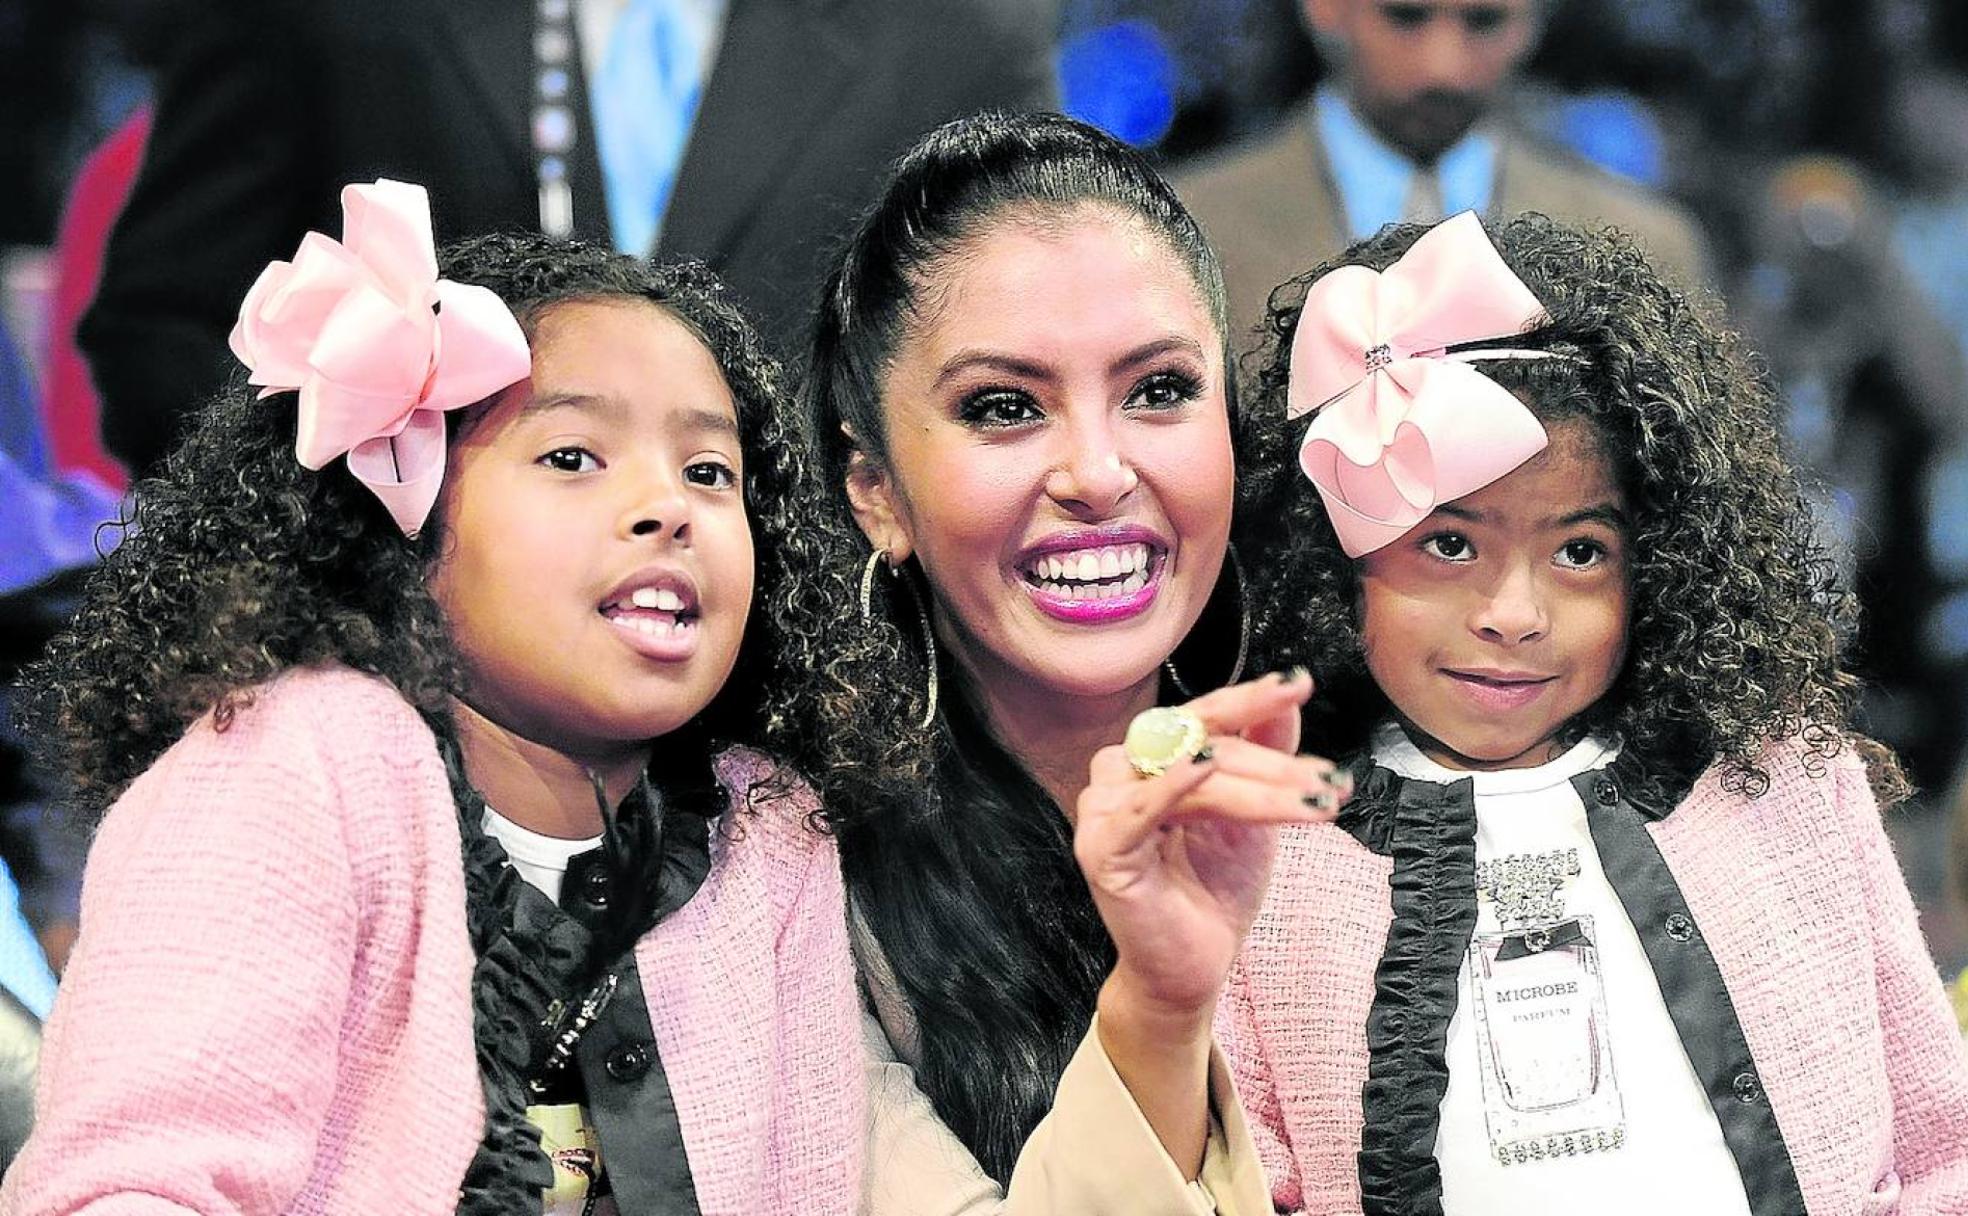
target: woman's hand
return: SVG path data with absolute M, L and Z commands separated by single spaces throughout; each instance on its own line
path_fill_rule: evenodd
M 1310 677 L 1301 672 L 1265 677 L 1208 694 L 1188 704 L 1209 731 L 1208 747 L 1196 761 L 1180 760 L 1158 778 L 1141 777 L 1119 745 L 1102 749 L 1091 761 L 1091 781 L 1078 800 L 1074 850 L 1120 957 L 1115 974 L 1161 1012 L 1207 1016 L 1264 897 L 1278 824 L 1332 819 L 1346 790 L 1335 783 L 1332 763 L 1297 755 L 1298 711 L 1313 691 Z
M 1208 1122 L 1204 1118 L 1210 1020 L 1229 969 L 1265 895 L 1279 825 L 1332 819 L 1350 789 L 1327 760 L 1297 756 L 1298 712 L 1313 690 L 1303 671 L 1262 678 L 1208 694 L 1188 704 L 1208 730 L 1208 746 L 1195 761 L 1181 760 L 1157 778 L 1139 775 L 1120 746 L 1104 747 L 1092 760 L 1090 782 L 1076 804 L 1075 852 L 1119 959 L 1099 998 L 1102 1046 L 1177 1163 L 1192 1173 L 1199 1165 Z

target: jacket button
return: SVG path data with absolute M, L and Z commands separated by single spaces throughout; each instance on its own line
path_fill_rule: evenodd
M 1601 777 L 1595 783 L 1593 791 L 1596 801 L 1603 806 L 1612 806 L 1618 803 L 1620 795 L 1618 787 L 1615 781 L 1608 777 Z
M 617 1047 L 605 1057 L 604 1067 L 610 1077 L 619 1082 L 626 1083 L 638 1080 L 648 1072 L 651 1062 L 650 1045 L 642 1043 L 635 1043 Z
M 592 908 L 605 908 L 610 903 L 610 876 L 604 868 L 596 867 L 588 871 L 583 880 L 583 898 Z
M 1734 1077 L 1733 1088 L 1736 1097 L 1742 1104 L 1754 1104 L 1760 1100 L 1763 1092 L 1758 1078 L 1751 1072 L 1745 1071 Z
M 1678 942 L 1688 942 L 1694 935 L 1694 925 L 1690 918 L 1684 914 L 1678 912 L 1669 915 L 1665 921 L 1665 931 L 1670 938 Z

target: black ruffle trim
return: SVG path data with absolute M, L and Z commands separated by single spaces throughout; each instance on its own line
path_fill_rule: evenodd
M 626 897 L 608 922 L 591 926 L 561 910 L 513 869 L 502 846 L 480 828 L 485 804 L 475 796 L 459 799 L 466 881 L 468 933 L 477 958 L 471 982 L 475 1045 L 485 1104 L 485 1131 L 460 1185 L 457 1211 L 463 1216 L 538 1216 L 542 1191 L 553 1183 L 552 1167 L 525 1112 L 533 1100 L 530 1082 L 540 1075 L 557 1032 L 613 964 L 650 928 L 693 896 L 708 873 L 710 817 L 694 808 L 666 817 L 662 798 L 645 782 L 606 821 L 603 857 L 615 890 Z
M 486 1130 L 460 1185 L 458 1212 L 482 1216 L 541 1212 L 541 1192 L 553 1184 L 552 1167 L 525 1112 L 532 1101 L 529 1083 L 544 1055 L 545 1030 L 575 997 L 581 974 L 589 968 L 594 939 L 585 926 L 562 914 L 507 864 L 503 848 L 473 822 L 464 826 L 468 881 L 468 927 L 477 958 L 471 985 L 477 1059 L 485 1103 Z
M 1368 1078 L 1361 1091 L 1364 1122 L 1359 1168 L 1363 1207 L 1368 1216 L 1440 1216 L 1442 1188 L 1440 1169 L 1434 1155 L 1441 1104 L 1449 1079 L 1446 1057 L 1447 1030 L 1456 1007 L 1458 969 L 1476 926 L 1474 808 L 1470 781 L 1445 786 L 1401 780 L 1384 769 L 1375 769 L 1362 784 L 1357 811 L 1343 825 L 1372 849 L 1392 856 L 1392 920 L 1385 950 L 1375 976 L 1375 997 L 1367 1019 Z

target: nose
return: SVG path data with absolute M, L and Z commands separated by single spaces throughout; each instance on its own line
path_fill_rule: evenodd
M 1474 87 L 1478 57 L 1476 38 L 1453 13 L 1437 13 L 1423 28 L 1414 48 L 1414 68 L 1424 88 L 1464 92 Z
M 1542 638 L 1549 630 L 1549 620 L 1543 584 L 1529 561 L 1514 562 L 1500 572 L 1494 584 L 1482 593 L 1471 621 L 1471 629 L 1486 641 L 1504 645 L 1520 645 Z
M 653 472 L 633 480 L 625 490 L 625 500 L 618 517 L 618 533 L 626 539 L 644 539 L 664 536 L 673 541 L 689 540 L 690 502 L 679 476 L 674 473 Z
M 1139 477 L 1117 437 L 1112 416 L 1103 409 L 1074 421 L 1061 431 L 1065 449 L 1060 453 L 1045 483 L 1048 495 L 1075 513 L 1098 519 L 1112 515 L 1139 484 Z

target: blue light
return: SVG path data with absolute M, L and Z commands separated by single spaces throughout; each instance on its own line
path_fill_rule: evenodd
M 1925 624 L 1926 649 L 1939 661 L 1957 661 L 1968 656 L 1968 593 L 1956 592 L 1931 609 Z
M 1098 127 L 1137 147 L 1152 145 L 1168 134 L 1176 113 L 1176 64 L 1163 35 L 1150 21 L 1135 19 L 1095 27 L 1068 38 L 1057 51 L 1056 66 L 1064 112 Z
M 1664 185 L 1666 160 L 1663 137 L 1651 113 L 1640 102 L 1620 94 L 1604 93 L 1568 98 L 1562 103 L 1557 118 L 1558 138 L 1582 157 L 1614 173 L 1655 188 Z

